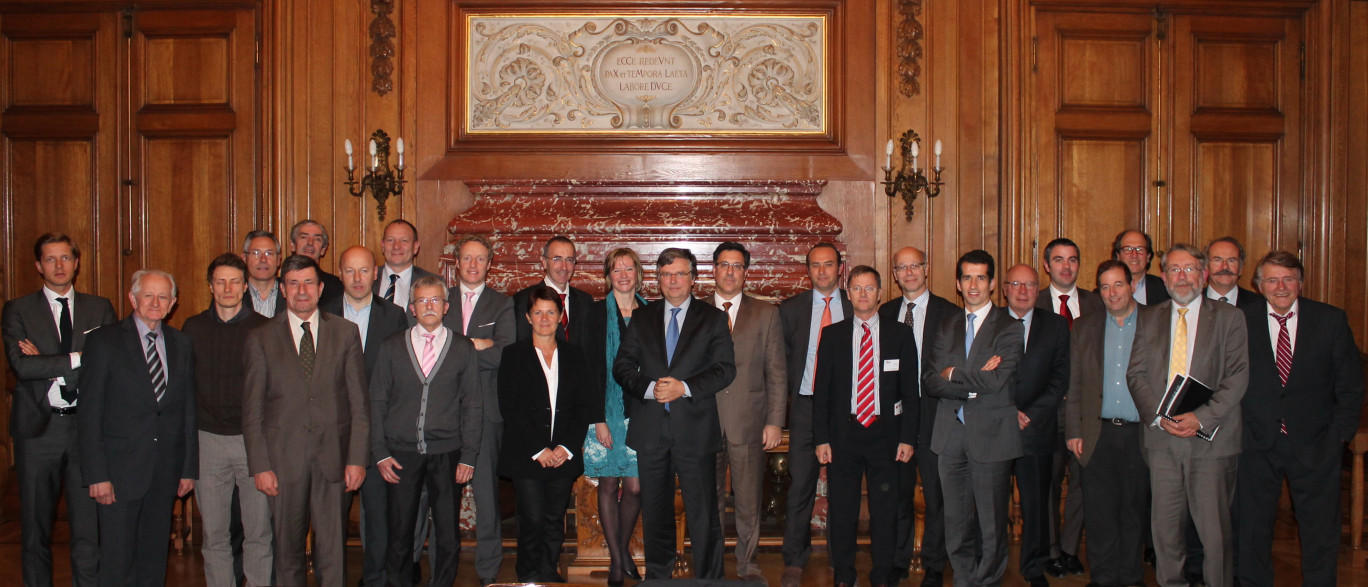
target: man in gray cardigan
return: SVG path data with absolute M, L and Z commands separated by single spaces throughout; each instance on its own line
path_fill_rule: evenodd
M 483 417 L 478 359 L 473 344 L 441 323 L 448 309 L 446 285 L 435 275 L 416 279 L 408 299 L 417 324 L 384 340 L 371 378 L 372 449 L 381 475 L 388 484 L 389 538 L 386 573 L 392 585 L 398 577 L 412 577 L 414 530 L 417 521 L 419 493 L 427 487 L 434 521 L 435 545 L 430 556 L 431 585 L 451 585 L 457 573 L 459 498 L 463 485 L 471 479 L 479 450 Z

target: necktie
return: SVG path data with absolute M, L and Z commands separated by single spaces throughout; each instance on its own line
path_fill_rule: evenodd
M 164 395 L 166 390 L 166 379 L 164 369 L 155 342 L 158 334 L 154 332 L 150 332 L 145 335 L 147 340 L 147 344 L 145 356 L 149 372 L 151 379 L 156 401 L 160 402 Z
M 909 302 L 906 311 L 903 322 L 907 326 L 915 328 L 915 310 L 916 306 L 915 303 Z
M 67 298 L 60 296 L 57 300 L 61 306 L 59 321 L 60 353 L 67 354 L 72 352 L 73 325 Z M 73 404 L 77 397 L 76 389 L 62 384 L 59 388 L 59 392 L 63 400 L 69 404 Z
M 1227 296 L 1221 296 L 1220 299 L 1220 301 L 1224 302 L 1229 304 L 1230 302 Z
M 436 361 L 437 355 L 433 342 L 436 335 L 435 333 L 422 333 L 421 335 L 425 340 L 420 362 L 420 366 L 425 377 L 429 375 Z
M 681 308 L 670 308 L 671 313 L 666 332 L 666 341 L 667 365 L 672 363 L 673 355 L 677 345 L 680 334 L 677 318 Z M 670 412 L 670 406 L 667 402 L 664 406 L 666 412 Z
M 1173 343 L 1170 358 L 1170 365 L 1168 381 L 1172 381 L 1175 376 L 1186 372 L 1188 358 L 1187 354 L 1188 336 L 1188 324 L 1186 318 L 1187 308 L 1177 308 L 1179 316 L 1173 337 Z
M 563 293 L 559 295 L 562 302 L 562 314 L 561 323 L 566 340 L 569 340 L 568 311 L 568 303 L 567 294 Z
M 967 328 L 965 338 L 965 357 L 968 358 L 975 335 L 975 329 L 974 325 L 977 317 L 977 315 L 970 312 L 967 316 Z M 964 410 L 962 405 L 956 412 L 957 418 L 960 423 L 964 423 Z
M 463 334 L 469 336 L 469 324 L 473 312 L 474 304 L 474 299 L 477 292 L 464 292 L 465 299 L 462 308 Z
M 299 348 L 299 359 L 301 367 L 305 373 L 306 378 L 311 378 L 314 366 L 315 358 L 315 347 L 310 322 L 306 321 L 301 324 L 303 331 L 300 339 Z
M 385 300 L 393 303 L 396 289 L 396 284 L 399 277 L 398 275 L 392 273 L 389 277 L 390 282 L 387 290 L 383 297 Z
M 856 410 L 856 417 L 860 424 L 867 428 L 875 421 L 874 379 L 875 375 L 873 346 L 871 331 L 868 324 L 862 324 L 863 332 L 860 345 L 859 358 L 859 369 L 857 381 Z
M 1070 296 L 1066 294 L 1062 294 L 1058 296 L 1060 300 L 1059 314 L 1065 318 L 1067 326 L 1071 330 L 1073 323 L 1074 317 L 1070 308 L 1068 307 L 1067 302 Z
M 733 323 L 730 312 L 733 302 L 723 302 L 723 309 L 726 313 L 728 322 L 729 332 L 733 329 Z
M 1286 323 L 1291 317 L 1295 316 L 1295 312 L 1289 312 L 1285 317 L 1270 313 L 1273 318 L 1278 321 L 1280 328 L 1277 340 L 1276 357 L 1276 364 L 1281 384 L 1285 387 L 1289 375 L 1292 361 L 1292 350 L 1290 340 L 1290 333 Z

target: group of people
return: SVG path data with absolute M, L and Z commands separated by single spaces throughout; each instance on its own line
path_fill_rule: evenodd
M 763 582 L 756 559 L 766 454 L 790 428 L 782 587 L 799 586 L 811 552 L 811 521 L 821 466 L 827 467 L 829 555 L 836 585 L 853 585 L 862 498 L 868 502 L 872 586 L 903 582 L 917 549 L 915 490 L 921 486 L 925 508 L 919 543 L 924 585 L 940 585 L 949 569 L 956 585 L 1000 585 L 1007 569 L 1008 513 L 1014 475 L 1022 511 L 1020 574 L 1032 584 L 1087 571 L 1096 585 L 1144 585 L 1143 559 L 1150 550 L 1160 585 L 1272 585 L 1272 532 L 1284 477 L 1289 483 L 1299 526 L 1304 583 L 1333 586 L 1339 533 L 1339 456 L 1357 428 L 1364 381 L 1345 312 L 1300 296 L 1303 264 L 1288 252 L 1272 251 L 1253 267 L 1254 292 L 1238 287 L 1246 253 L 1234 238 L 1163 250 L 1159 277 L 1147 273 L 1156 253 L 1147 234 L 1124 230 L 1096 271 L 1096 292 L 1079 287 L 1080 248 L 1062 237 L 1044 248 L 1045 288 L 1033 266 L 1017 265 L 1003 273 L 1002 308 L 991 302 L 998 285 L 995 259 L 984 250 L 965 252 L 954 266 L 961 306 L 930 292 L 927 255 L 909 246 L 893 254 L 891 275 L 903 295 L 883 303 L 884 277 L 868 264 L 847 268 L 836 245 L 819 242 L 805 257 L 811 288 L 775 305 L 745 293 L 751 254 L 742 243 L 723 242 L 712 253 L 714 292 L 697 298 L 698 258 L 687 248 L 665 248 L 655 261 L 662 300 L 644 299 L 642 259 L 625 247 L 603 255 L 604 300 L 572 286 L 579 253 L 572 239 L 554 236 L 540 250 L 545 279 L 508 297 L 485 284 L 494 246 L 478 234 L 455 243 L 455 286 L 413 264 L 421 246 L 414 225 L 399 219 L 384 227 L 381 261 L 362 245 L 343 250 L 334 276 L 318 265 L 330 246 L 324 225 L 308 219 L 290 229 L 288 258 L 270 231 L 249 232 L 242 252 L 219 255 L 205 273 L 213 304 L 177 330 L 163 323 L 179 295 L 175 277 L 155 269 L 136 272 L 128 294 L 131 315 L 119 321 L 109 300 L 73 290 L 81 251 L 64 233 L 45 233 L 33 246 L 41 290 L 6 302 L 0 327 L 17 381 L 11 415 L 20 492 L 24 584 L 51 584 L 51 532 L 57 499 L 66 490 L 75 585 L 163 585 L 173 500 L 194 490 L 203 519 L 205 575 L 208 585 L 305 585 L 308 532 L 318 584 L 345 585 L 344 540 L 353 491 L 361 496 L 362 585 L 417 585 L 423 544 L 428 544 L 431 585 L 452 585 L 457 573 L 460 498 L 465 484 L 474 488 L 477 577 L 492 584 L 503 564 L 498 478 L 512 479 L 518 532 L 516 570 L 519 581 L 557 582 L 566 511 L 577 478 L 597 484 L 598 518 L 610 556 L 609 585 L 642 579 L 629 543 L 639 515 L 644 529 L 645 578 L 669 579 L 675 567 L 675 489 L 682 493 L 696 577 L 724 578 L 723 521 L 730 489 L 736 530 L 736 576 Z M 1161 415 L 1161 399 L 1178 375 L 1211 388 L 1211 399 L 1190 413 Z M 1077 556 L 1086 523 L 1088 570 Z

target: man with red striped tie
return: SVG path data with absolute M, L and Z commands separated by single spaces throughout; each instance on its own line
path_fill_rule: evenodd
M 813 432 L 817 461 L 829 467 L 829 546 L 835 586 L 856 585 L 855 559 L 862 479 L 868 482 L 872 566 L 868 582 L 875 587 L 892 583 L 899 473 L 897 463 L 906 463 L 912 458 L 920 420 L 918 393 L 917 353 L 914 331 L 903 323 L 879 320 L 878 307 L 882 292 L 880 276 L 874 268 L 861 265 L 852 269 L 847 289 L 854 317 L 823 328 L 817 356 L 813 398 Z

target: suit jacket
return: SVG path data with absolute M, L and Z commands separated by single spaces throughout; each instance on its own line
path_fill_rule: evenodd
M 591 338 L 590 310 L 594 302 L 593 295 L 571 286 L 567 295 L 570 311 L 568 319 L 570 335 L 569 342 L 582 349 L 588 348 Z M 540 281 L 515 293 L 513 300 L 516 329 L 516 340 L 526 340 L 531 338 L 531 325 L 526 319 L 529 308 L 530 289 L 543 282 Z M 565 328 L 557 326 L 557 340 L 566 341 Z
M 286 313 L 278 315 L 249 334 L 246 343 L 247 372 L 243 408 L 243 432 L 250 474 L 301 470 L 312 465 L 309 453 L 318 461 L 327 480 L 334 483 L 342 482 L 345 466 L 366 466 L 369 454 L 369 401 L 358 327 L 343 318 L 319 311 L 319 327 L 314 334 L 316 355 L 312 376 L 307 378 L 300 364 Z M 316 448 L 312 451 L 303 450 L 310 445 Z
M 1032 314 L 1029 336 L 1026 337 L 1026 349 L 1017 365 L 1013 394 L 1018 409 L 1026 414 L 1030 421 L 1027 427 L 1020 431 L 1024 453 L 1030 455 L 1052 454 L 1058 446 L 1058 420 L 1061 403 L 1069 386 L 1070 376 L 1070 332 L 1066 320 L 1060 315 L 1037 309 Z M 1100 316 L 1107 312 L 1092 312 Z
M 600 402 L 601 393 L 595 390 L 589 372 L 589 364 L 583 352 L 571 344 L 558 344 L 556 351 L 558 364 L 558 383 L 554 431 L 551 426 L 553 407 L 550 402 L 547 382 L 531 339 L 516 342 L 505 348 L 499 370 L 499 398 L 501 409 L 508 415 L 503 432 L 503 441 L 499 461 L 499 475 L 524 479 L 575 478 L 583 473 L 583 447 L 586 429 L 589 424 L 603 421 L 603 408 Z M 560 467 L 544 468 L 532 459 L 540 451 L 559 446 L 565 446 L 574 456 Z
M 1262 312 L 1266 309 L 1266 300 L 1262 294 L 1237 286 L 1236 307 L 1243 311 L 1248 311 L 1252 310 Z M 1204 297 L 1209 295 L 1214 292 L 1209 285 L 1204 289 L 1202 294 Z
M 167 388 L 161 401 L 157 402 L 145 355 L 144 344 L 131 315 L 122 321 L 90 334 L 82 362 L 86 377 L 82 387 L 77 416 L 83 480 L 85 485 L 111 481 L 119 499 L 137 499 L 144 496 L 153 482 L 174 484 L 179 479 L 197 479 L 199 472 L 192 347 L 183 333 L 163 323 L 161 328 L 166 354 L 165 372 Z
M 601 397 L 599 401 L 605 408 L 604 420 L 611 416 L 606 413 L 606 392 L 608 377 L 612 377 L 610 360 L 615 360 L 617 356 L 607 357 L 607 314 L 610 309 L 609 304 L 617 304 L 611 293 L 603 300 L 596 301 L 590 309 L 588 347 L 583 349 L 587 359 L 591 363 L 589 373 L 595 389 Z M 611 310 L 618 317 L 619 346 L 622 337 L 626 335 L 627 323 L 614 306 Z M 638 308 L 643 307 L 648 303 L 638 293 L 636 297 Z M 624 412 L 619 412 L 615 417 L 625 419 L 627 406 L 623 405 Z
M 319 302 L 320 306 L 325 303 L 340 298 L 343 294 L 345 289 L 341 279 L 337 276 L 322 270 L 320 263 L 319 274 L 320 282 L 324 287 L 321 293 Z M 278 313 L 283 303 L 284 302 L 278 302 Z M 282 286 L 281 295 L 284 293 Z
M 1105 313 L 1106 309 L 1100 295 L 1093 291 L 1078 287 L 1078 293 L 1079 315 L 1074 316 L 1075 320 L 1081 316 L 1096 313 Z M 1052 298 L 1049 286 L 1041 289 L 1036 301 L 1035 307 L 1057 315 L 1059 314 L 1059 298 Z
M 927 305 L 923 330 L 922 343 L 917 349 L 923 365 L 929 359 L 930 349 L 934 347 L 935 341 L 942 331 L 944 321 L 962 316 L 962 309 L 946 299 L 931 293 Z M 928 395 L 919 388 L 920 402 L 920 420 L 917 450 L 930 450 L 929 446 L 934 432 L 939 399 Z M 903 298 L 896 298 L 880 306 L 880 316 L 882 320 L 897 321 Z
M 468 338 L 482 338 L 493 340 L 492 347 L 477 352 L 483 398 L 483 411 L 485 420 L 494 423 L 503 423 L 498 397 L 498 375 L 503 349 L 515 340 L 519 315 L 515 314 L 512 298 L 487 286 L 476 300 L 470 321 L 469 332 L 462 333 L 464 297 L 459 286 L 449 288 L 448 299 L 450 307 L 442 323 L 458 334 L 463 334 Z M 520 319 L 526 324 L 525 313 Z
M 1017 406 L 1012 395 L 1015 373 L 1022 355 L 1022 326 L 1006 309 L 994 306 L 978 329 L 967 359 L 964 352 L 966 322 L 963 310 L 958 317 L 943 321 L 929 359 L 923 363 L 922 385 L 924 395 L 940 398 L 940 405 L 931 446 L 934 452 L 942 454 L 954 426 L 962 427 L 969 458 L 979 462 L 1012 460 L 1022 455 L 1020 428 L 1017 422 Z M 995 370 L 987 371 L 980 370 L 992 356 L 999 356 L 1002 360 Z M 946 367 L 955 367 L 951 380 L 944 379 L 939 373 Z M 964 408 L 964 425 L 958 424 L 956 412 L 960 407 Z M 968 399 L 971 392 L 978 394 L 973 400 Z
M 779 307 L 781 322 L 783 326 L 787 357 L 787 377 L 790 399 L 798 398 L 806 362 L 809 338 L 811 330 L 811 311 L 813 302 L 814 290 L 808 289 L 782 302 Z M 853 317 L 853 308 L 844 290 L 837 290 L 844 318 Z
M 1266 303 L 1247 309 L 1245 315 L 1249 337 L 1249 385 L 1241 404 L 1243 417 L 1245 450 L 1270 450 L 1279 434 L 1279 419 L 1285 419 L 1288 432 L 1286 438 L 1298 460 L 1307 467 L 1336 466 L 1343 451 L 1342 444 L 1352 439 L 1357 430 L 1364 396 L 1364 378 L 1359 351 L 1354 341 L 1345 312 L 1338 308 L 1302 297 L 1297 302 L 1297 333 L 1286 387 L 1281 384 L 1276 367 L 1275 339 L 1269 335 L 1269 310 Z
M 1076 319 L 1071 334 L 1069 368 L 1070 372 L 1065 411 L 1065 430 L 1067 439 L 1082 438 L 1084 451 L 1079 459 L 1082 465 L 1087 465 L 1097 444 L 1101 429 L 1099 418 L 1101 413 L 1103 392 L 1103 365 L 1106 322 L 1112 319 L 1108 313 L 1087 313 Z M 1153 416 L 1146 417 L 1142 412 L 1141 423 L 1147 425 Z M 1141 310 L 1139 305 L 1135 311 Z
M 372 292 L 374 296 L 382 297 L 389 286 L 387 279 L 377 278 L 373 283 L 372 288 Z M 436 276 L 438 275 L 420 267 L 415 264 L 410 279 L 410 285 L 422 277 L 427 276 Z M 383 271 L 386 266 L 382 264 L 376 267 L 375 271 L 377 276 L 383 276 Z M 407 308 L 401 308 L 409 317 L 411 326 L 416 323 L 416 319 L 409 313 Z
M 483 430 L 483 396 L 480 385 L 478 360 L 473 346 L 468 339 L 450 330 L 431 371 L 425 376 L 419 371 L 421 349 L 413 348 L 409 328 L 389 336 L 380 346 L 381 352 L 374 374 L 370 380 L 371 448 L 376 461 L 391 457 L 392 450 L 419 451 L 418 420 L 420 412 L 424 420 L 423 435 L 425 454 L 441 454 L 459 450 L 459 463 L 474 467 L 480 449 Z M 426 391 L 427 402 L 424 408 L 423 397 Z
M 406 330 L 408 326 L 404 311 L 396 305 L 373 294 L 372 298 L 366 337 L 363 351 L 366 377 L 367 382 L 374 370 L 382 342 L 395 332 Z M 323 311 L 339 317 L 344 317 L 345 296 L 324 303 L 320 302 L 319 308 Z
M 637 451 L 653 450 L 664 443 L 683 454 L 699 455 L 713 453 L 722 448 L 716 394 L 732 382 L 736 373 L 733 346 L 725 314 L 702 300 L 692 299 L 685 314 L 673 360 L 669 360 L 665 351 L 665 302 L 663 298 L 637 309 L 621 341 L 612 374 L 623 389 L 625 410 L 632 421 L 626 439 L 627 445 Z M 690 394 L 670 403 L 670 425 L 666 427 L 664 405 L 652 399 L 644 399 L 649 385 L 664 376 L 674 377 L 687 384 Z M 667 430 L 670 437 L 667 442 L 662 432 Z
M 918 395 L 917 350 L 913 328 L 904 324 L 879 318 L 879 359 L 875 367 L 879 372 L 879 388 L 880 422 L 887 420 L 888 424 L 875 427 L 883 433 L 877 441 L 886 444 L 890 458 L 899 443 L 916 447 L 920 419 Z M 837 448 L 848 441 L 853 390 L 851 382 L 854 370 L 854 319 L 847 319 L 824 328 L 814 378 L 814 445 L 831 444 Z M 889 369 L 889 361 L 897 360 L 897 367 Z
M 1249 377 L 1248 335 L 1244 316 L 1238 309 L 1222 302 L 1199 298 L 1201 304 L 1192 355 L 1189 359 L 1189 375 L 1215 390 L 1212 399 L 1194 413 L 1205 430 L 1214 430 L 1217 425 L 1223 427 L 1212 442 L 1195 437 L 1180 440 L 1157 426 L 1148 426 L 1157 413 L 1159 403 L 1168 387 L 1169 358 L 1172 342 L 1170 319 L 1173 303 L 1169 301 L 1145 308 L 1138 317 L 1137 330 L 1127 374 L 1127 383 L 1145 428 L 1141 445 L 1147 450 L 1177 447 L 1177 443 L 1188 442 L 1193 457 L 1221 457 L 1238 455 L 1241 450 L 1242 429 L 1240 402 L 1246 391 Z
M 786 358 L 782 327 L 777 306 L 744 294 L 739 299 L 736 319 L 731 329 L 736 369 L 735 379 L 717 395 L 720 424 L 730 442 L 734 444 L 756 444 L 762 441 L 763 427 L 767 425 L 783 427 L 786 420 L 787 390 Z M 716 302 L 716 295 L 705 298 L 709 302 Z
M 1162 277 L 1152 274 L 1145 274 L 1146 300 L 1143 305 L 1153 306 L 1169 300 L 1170 298 Z
M 35 438 L 44 432 L 51 418 L 48 394 L 53 378 L 63 377 L 67 385 L 80 389 L 83 368 L 72 369 L 69 355 L 60 352 L 60 340 L 55 318 L 44 293 L 41 289 L 33 293 L 7 302 L 0 313 L 0 332 L 3 336 L 6 359 L 17 380 L 13 393 L 10 422 L 11 435 L 17 439 Z M 104 297 L 76 292 L 73 288 L 72 323 L 72 353 L 84 350 L 87 337 L 94 329 L 118 320 L 110 301 Z M 26 339 L 38 347 L 39 355 L 27 356 L 20 351 L 18 342 Z

